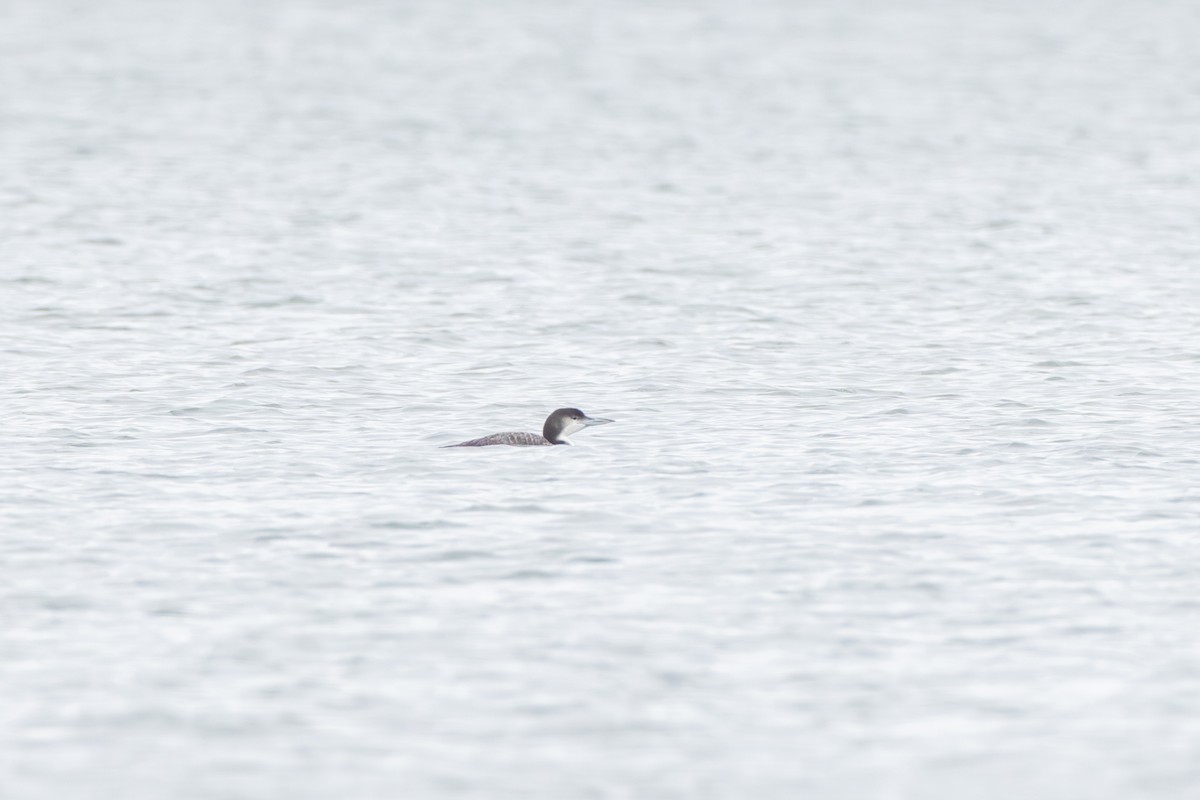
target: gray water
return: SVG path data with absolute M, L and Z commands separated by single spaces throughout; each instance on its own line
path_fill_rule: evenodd
M 278 0 L 197 2 L 10 0 L 0 5 L 0 365 L 0 795 L 6 799 L 319 798 L 1200 798 L 1200 321 L 1200 17 L 1189 0 L 1062 2 L 638 2 Z M 538 430 L 547 412 L 568 404 L 617 422 L 578 434 L 575 447 L 444 450 L 438 446 L 501 430 Z

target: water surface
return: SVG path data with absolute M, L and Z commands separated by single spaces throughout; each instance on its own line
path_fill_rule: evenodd
M 782 2 L 294 2 L 85 5 L 49 0 L 0 6 L 3 106 L 0 133 L 0 348 L 5 384 L 0 431 L 0 792 L 7 798 L 1011 798 L 1194 798 L 1200 781 L 1199 426 L 1199 24 L 1188 2 Z M 617 422 L 579 434 L 574 448 L 440 450 L 440 445 L 501 430 L 538 430 L 547 411 L 568 404 Z

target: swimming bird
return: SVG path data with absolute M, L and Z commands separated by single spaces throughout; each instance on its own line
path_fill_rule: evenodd
M 525 446 L 572 445 L 568 436 L 587 427 L 610 423 L 610 419 L 589 417 L 577 408 L 560 408 L 551 413 L 545 421 L 541 435 L 524 432 L 503 432 L 443 447 L 472 447 L 496 445 Z

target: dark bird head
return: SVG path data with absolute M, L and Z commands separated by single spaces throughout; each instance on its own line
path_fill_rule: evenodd
M 588 417 L 584 412 L 576 408 L 560 408 L 551 413 L 545 422 L 543 429 L 543 436 L 554 444 L 572 444 L 567 437 L 576 432 L 590 426 L 611 423 L 612 419 Z

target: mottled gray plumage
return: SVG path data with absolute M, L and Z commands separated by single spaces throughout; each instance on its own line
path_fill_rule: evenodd
M 470 447 L 494 445 L 529 446 L 554 445 L 542 435 L 525 432 L 503 432 L 449 446 L 450 447 Z
M 508 432 L 500 433 L 444 447 L 473 447 L 497 445 L 524 446 L 570 445 L 569 435 L 586 427 L 607 423 L 612 421 L 604 418 L 591 418 L 576 408 L 560 408 L 550 414 L 544 423 L 542 435 L 522 432 Z

